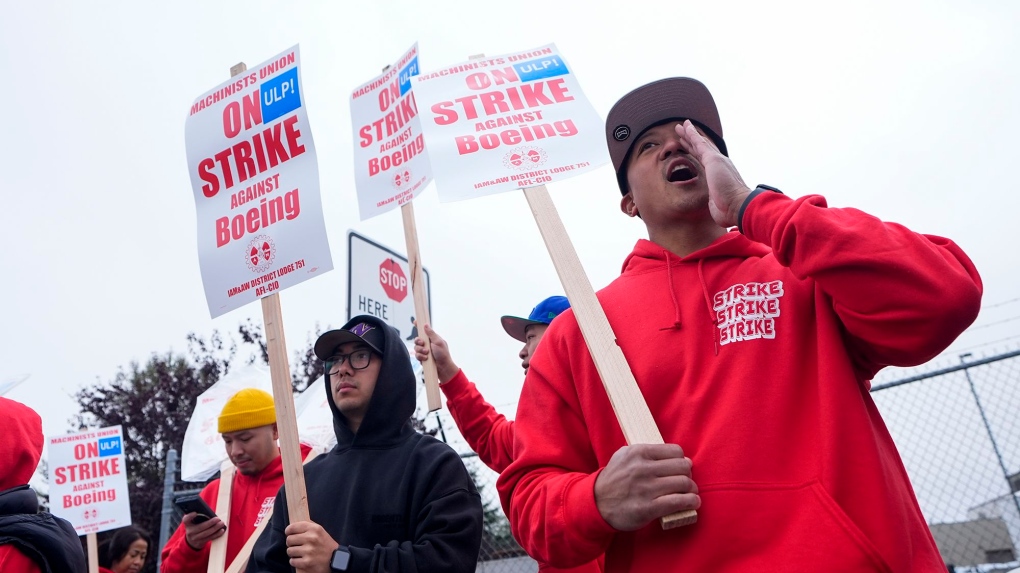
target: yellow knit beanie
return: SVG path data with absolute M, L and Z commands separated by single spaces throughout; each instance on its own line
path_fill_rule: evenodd
M 259 427 L 276 423 L 276 414 L 272 395 L 262 390 L 253 388 L 246 388 L 233 395 L 224 406 L 218 419 L 218 433 L 232 432 Z

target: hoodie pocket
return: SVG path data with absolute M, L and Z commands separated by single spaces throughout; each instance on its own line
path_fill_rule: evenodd
M 748 567 L 772 567 L 781 564 L 784 571 L 892 571 L 867 537 L 817 481 L 797 484 L 722 483 L 700 487 L 703 503 L 698 522 L 698 538 L 719 540 L 723 543 L 715 549 L 730 562 Z

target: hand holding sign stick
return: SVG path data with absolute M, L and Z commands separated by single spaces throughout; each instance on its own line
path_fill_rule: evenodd
M 663 444 L 664 442 L 620 347 L 616 343 L 616 338 L 604 310 L 599 303 L 546 188 L 542 186 L 523 189 L 572 308 L 581 331 L 609 397 L 628 444 Z M 697 519 L 696 510 L 686 510 L 662 517 L 659 522 L 664 530 L 694 523 Z

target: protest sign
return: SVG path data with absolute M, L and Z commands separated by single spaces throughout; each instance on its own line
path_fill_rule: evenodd
M 48 438 L 48 465 L 51 478 L 49 488 L 51 513 L 70 522 L 79 535 L 92 534 L 131 525 L 131 519 L 122 428 L 118 425 L 110 427 Z
M 221 186 L 231 187 L 233 165 L 238 177 L 266 176 L 260 188 L 256 183 L 227 197 L 231 203 L 227 211 L 258 199 L 259 207 L 252 206 L 245 215 L 215 218 L 215 235 L 218 249 L 232 238 L 235 242 L 272 224 L 287 246 L 282 252 L 268 234 L 256 235 L 241 252 L 253 272 L 264 273 L 229 290 L 227 296 L 244 295 L 218 308 L 210 297 L 210 280 L 205 281 L 208 301 L 213 316 L 260 296 L 277 421 L 289 517 L 292 522 L 307 520 L 309 516 L 280 300 L 279 290 L 332 268 L 321 210 L 313 145 L 301 99 L 298 46 L 293 48 L 258 66 L 251 74 L 243 62 L 231 67 L 231 81 L 197 101 L 192 108 L 192 117 L 205 110 L 222 108 L 222 133 L 230 140 L 245 131 L 245 137 L 209 158 L 201 159 L 191 173 L 199 216 L 200 258 L 204 276 L 222 278 L 230 273 L 205 273 L 207 259 L 201 245 L 204 226 L 212 218 L 203 216 L 201 193 L 208 200 L 216 196 Z M 219 126 L 207 119 L 202 122 L 205 137 L 219 138 Z M 196 131 L 194 148 L 201 158 L 205 144 Z M 299 220 L 302 188 L 305 192 L 305 218 Z M 273 124 L 248 138 L 248 132 L 268 123 Z M 221 214 L 225 208 L 223 195 L 217 203 Z M 189 145 L 189 167 L 196 165 Z M 253 84 L 259 88 L 244 95 Z M 216 105 L 226 97 L 226 105 Z M 186 124 L 186 140 L 191 132 Z M 254 295 L 243 294 L 254 288 Z M 276 265 L 278 255 L 284 263 Z M 201 187 L 197 179 L 207 182 Z
M 353 137 L 354 167 L 360 217 L 364 220 L 390 210 L 411 200 L 422 192 L 432 179 L 431 167 L 423 136 L 412 86 L 412 77 L 418 74 L 418 46 L 416 44 L 381 74 L 352 91 L 350 102 Z
M 602 121 L 585 97 L 571 69 L 553 43 L 533 50 L 489 58 L 484 57 L 419 75 L 414 78 L 414 93 L 422 114 L 421 121 L 437 184 L 441 201 L 462 200 L 564 179 L 598 167 L 608 160 Z
M 418 51 L 416 44 L 394 64 L 383 69 L 383 74 L 358 88 L 351 94 L 352 124 L 355 130 L 355 163 L 360 211 L 362 220 L 400 204 L 410 269 L 408 276 L 416 317 L 424 323 L 430 320 L 426 297 L 412 199 L 426 187 L 431 177 L 431 168 L 417 116 L 418 112 L 411 80 L 418 72 Z M 422 366 L 429 412 L 442 408 L 436 365 L 430 354 Z M 391 189 L 381 182 L 390 177 Z M 430 350 L 430 342 L 425 338 L 426 350 Z
M 214 317 L 333 269 L 322 213 L 315 149 L 302 92 L 299 47 L 295 46 L 198 97 L 192 105 L 185 126 L 187 161 L 196 204 L 199 260 L 210 314 Z

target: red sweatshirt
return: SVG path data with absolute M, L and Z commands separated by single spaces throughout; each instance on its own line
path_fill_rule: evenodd
M 495 472 L 502 472 L 511 463 L 513 455 L 514 423 L 509 421 L 484 399 L 473 382 L 472 383 L 460 369 L 453 378 L 440 386 L 447 399 L 447 405 L 454 420 L 468 444 L 478 455 L 479 459 Z M 557 568 L 539 562 L 539 570 L 544 573 L 601 573 L 603 568 L 601 555 L 598 560 L 585 563 L 576 567 L 566 568 Z
M 40 415 L 22 404 L 6 399 L 0 399 L 0 411 L 3 415 L 3 421 L 0 426 L 4 431 L 5 448 L 0 449 L 0 492 L 28 483 L 38 464 L 43 447 L 44 441 Z M 22 573 L 35 573 L 40 571 L 39 566 L 13 544 L 3 543 L 0 547 L 0 571 L 8 571 Z
M 40 513 L 36 494 L 27 484 L 37 467 L 44 445 L 44 439 L 41 416 L 26 405 L 0 396 L 0 435 L 4 443 L 0 450 L 0 573 L 37 573 L 41 571 L 85 571 L 86 561 L 78 536 L 69 522 L 46 512 Z
M 231 511 L 227 528 L 227 543 L 225 568 L 229 566 L 262 520 L 268 510 L 272 508 L 278 491 L 284 482 L 282 458 L 278 456 L 258 475 L 248 476 L 235 471 L 231 500 Z M 211 543 L 207 543 L 200 551 L 195 551 L 185 540 L 185 529 L 182 525 L 176 529 L 162 551 L 161 573 L 199 573 L 207 570 Z M 209 483 L 199 496 L 215 509 L 221 480 L 217 479 Z M 302 458 L 306 456 L 312 448 L 301 443 Z
M 468 444 L 483 463 L 497 473 L 501 472 L 512 462 L 513 446 L 513 421 L 509 421 L 484 399 L 473 382 L 460 370 L 453 378 L 440 386 L 446 398 L 450 413 Z
M 892 440 L 869 393 L 870 379 L 885 365 L 911 366 L 926 362 L 948 346 L 978 315 L 982 286 L 969 258 L 951 240 L 918 234 L 852 209 L 828 209 L 822 196 L 794 199 L 766 192 L 749 203 L 743 219 L 744 236 L 734 231 L 683 259 L 648 241 L 640 240 L 625 263 L 622 275 L 597 294 L 665 442 L 679 444 L 693 461 L 692 475 L 703 502 L 695 525 L 664 531 L 656 521 L 635 532 L 617 532 L 602 519 L 592 492 L 598 473 L 625 441 L 571 310 L 552 323 L 530 364 L 515 423 L 515 459 L 496 484 L 516 537 L 531 555 L 561 566 L 581 562 L 606 551 L 606 571 L 858 571 L 931 572 L 945 569 Z
M 27 556 L 11 544 L 2 544 L 0 547 L 0 571 L 7 573 L 43 573 L 38 565 Z

